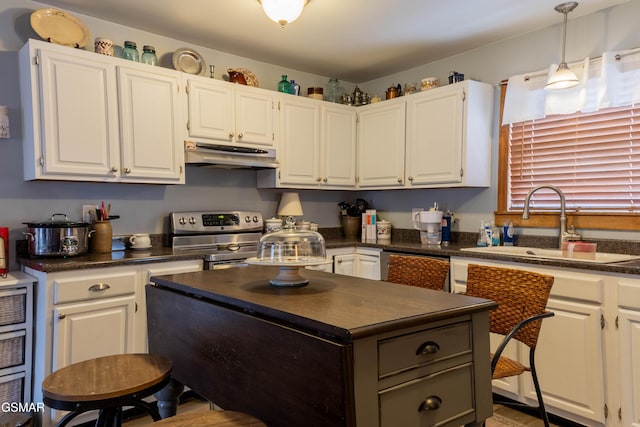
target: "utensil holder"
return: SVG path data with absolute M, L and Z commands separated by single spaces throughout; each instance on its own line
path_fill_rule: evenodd
M 110 253 L 112 250 L 112 241 L 113 233 L 111 224 L 109 220 L 103 221 L 96 221 L 92 227 L 93 232 L 90 239 L 90 251 L 94 253 Z
M 341 220 L 344 234 L 345 237 L 358 237 L 361 230 L 361 221 L 362 221 L 361 217 L 356 217 L 342 216 Z

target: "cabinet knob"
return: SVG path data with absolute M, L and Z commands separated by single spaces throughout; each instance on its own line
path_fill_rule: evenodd
M 232 133 L 231 131 L 229 134 L 229 139 L 233 139 L 234 135 L 233 131 Z
M 416 351 L 416 355 L 423 355 L 434 354 L 438 352 L 440 348 L 438 344 L 434 342 L 430 341 L 428 341 L 423 343 L 418 347 Z
M 421 412 L 439 409 L 442 403 L 442 399 L 437 396 L 429 396 L 421 403 L 418 409 L 419 412 Z
M 124 168 L 123 172 L 127 174 L 131 173 L 131 169 L 129 168 Z
M 402 178 L 398 178 L 397 181 L 398 183 L 402 183 Z
M 328 180 L 325 176 L 325 178 L 323 178 L 323 182 L 326 182 L 324 183 L 328 182 Z
M 341 264 L 339 263 L 342 263 L 342 259 L 338 259 L 337 262 L 337 263 Z
M 58 315 L 58 319 L 61 320 L 65 318 L 66 318 L 66 314 L 64 313 L 59 313 Z
M 413 177 L 411 176 L 409 176 L 408 179 L 409 181 L 413 181 Z
M 118 168 L 116 166 L 112 166 L 111 168 L 111 172 L 114 173 L 118 172 Z
M 316 180 L 317 182 L 321 182 L 322 178 L 321 177 L 317 177 Z
M 96 283 L 88 288 L 89 291 L 94 292 L 104 291 L 110 289 L 110 287 L 108 284 L 104 283 Z
M 239 133 L 238 136 L 239 139 L 243 138 L 243 133 Z

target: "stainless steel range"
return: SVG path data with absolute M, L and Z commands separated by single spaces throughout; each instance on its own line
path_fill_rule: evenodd
M 257 247 L 262 236 L 263 224 L 263 218 L 261 212 L 247 211 L 201 211 L 199 212 L 175 212 L 170 215 L 172 242 L 172 247 L 176 250 L 198 251 L 204 253 L 204 270 L 244 266 L 244 260 L 256 255 Z

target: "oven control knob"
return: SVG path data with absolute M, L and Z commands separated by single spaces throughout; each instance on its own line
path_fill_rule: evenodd
M 184 217 L 180 217 L 178 221 L 180 223 L 178 224 L 185 225 L 186 223 L 186 221 Z
M 248 214 L 245 218 L 245 222 L 248 223 L 251 221 L 250 215 L 249 217 Z
M 253 222 L 256 223 L 259 221 L 258 217 L 256 216 L 253 217 Z
M 196 224 L 197 221 L 195 217 L 190 217 L 189 220 L 189 224 L 193 225 Z

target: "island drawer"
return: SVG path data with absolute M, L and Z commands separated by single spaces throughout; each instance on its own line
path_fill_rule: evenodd
M 454 358 L 461 355 L 470 353 L 472 344 L 471 336 L 472 332 L 470 322 L 460 322 L 388 339 L 379 342 L 379 377 L 382 378 L 403 371 L 438 362 L 444 363 L 443 368 L 449 367 L 445 361 L 450 360 L 452 366 L 458 363 Z
M 467 363 L 454 368 L 416 379 L 382 391 L 379 395 L 380 415 L 380 426 L 388 426 L 418 427 L 437 425 L 464 417 L 474 412 L 473 384 L 473 374 L 472 363 Z M 435 405 L 430 408 L 426 406 L 427 401 Z M 467 422 L 461 419 L 460 424 Z
M 136 272 L 127 272 L 115 274 L 86 275 L 76 278 L 55 279 L 53 286 L 53 303 L 57 304 L 75 301 L 90 300 L 129 294 L 134 294 L 137 280 Z

